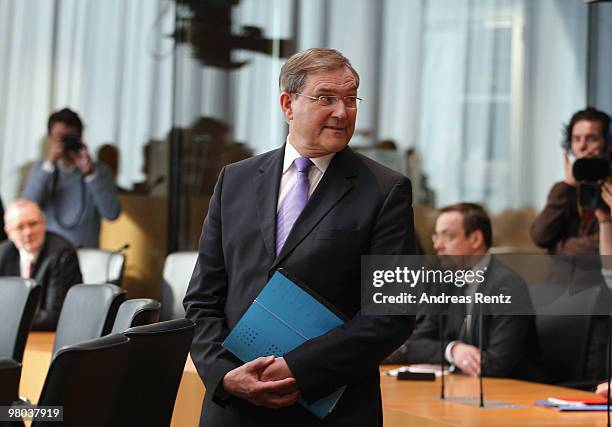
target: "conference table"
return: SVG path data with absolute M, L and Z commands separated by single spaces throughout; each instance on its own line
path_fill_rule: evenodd
M 461 375 L 450 375 L 445 378 L 446 400 L 440 400 L 440 379 L 433 381 L 401 381 L 386 375 L 383 371 L 397 366 L 390 365 L 381 367 L 381 384 L 385 427 L 409 426 L 414 427 L 487 426 L 573 426 L 577 427 L 606 426 L 606 412 L 581 412 L 569 413 L 536 406 L 534 402 L 551 397 L 595 397 L 593 393 L 560 387 L 509 379 L 487 378 L 483 379 L 485 402 L 485 408 L 478 408 L 478 380 Z M 38 399 L 50 361 L 54 334 L 47 332 L 32 332 L 29 336 L 24 356 L 20 395 L 29 397 L 35 403 Z M 172 420 L 171 427 L 192 427 L 198 424 L 204 388 L 190 357 L 188 357 L 179 388 Z

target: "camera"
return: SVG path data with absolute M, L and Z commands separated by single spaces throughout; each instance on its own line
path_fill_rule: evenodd
M 607 206 L 603 201 L 601 197 L 601 182 L 612 176 L 612 164 L 608 159 L 602 158 L 583 158 L 575 161 L 573 167 L 573 174 L 575 179 L 580 182 L 579 191 L 579 205 L 585 209 L 593 209 L 602 208 L 607 210 Z
M 64 147 L 64 151 L 69 151 L 78 152 L 85 146 L 81 141 L 81 137 L 76 134 L 69 134 L 62 137 L 62 142 Z

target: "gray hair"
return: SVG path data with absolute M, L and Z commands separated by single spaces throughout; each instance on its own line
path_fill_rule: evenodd
M 36 209 L 44 220 L 45 215 L 36 202 L 26 199 L 16 199 L 8 205 L 5 211 L 4 216 L 4 221 L 6 225 L 9 221 L 10 215 L 15 211 L 28 207 L 32 207 Z
M 355 78 L 357 88 L 359 86 L 360 80 L 358 73 L 352 66 L 349 60 L 337 50 L 326 48 L 313 48 L 297 53 L 290 57 L 281 69 L 279 79 L 279 86 L 281 91 L 292 93 L 300 92 L 306 84 L 306 79 L 308 74 L 320 71 L 334 70 L 339 68 L 346 67 L 349 69 Z

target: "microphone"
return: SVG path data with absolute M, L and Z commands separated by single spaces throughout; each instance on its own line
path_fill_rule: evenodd
M 483 380 L 483 368 L 484 364 L 483 351 L 483 318 L 482 309 L 483 308 L 479 307 L 479 335 L 478 342 L 479 340 L 480 360 L 479 383 L 480 402 L 479 406 L 482 408 L 484 407 L 484 403 Z
M 445 389 L 444 366 L 445 362 L 444 351 L 444 342 L 443 338 L 444 324 L 444 315 L 440 314 L 439 317 L 439 330 L 440 352 L 440 356 L 441 378 L 440 376 L 441 382 L 440 399 L 445 400 Z
M 114 251 L 112 251 L 113 254 L 117 253 L 121 253 L 122 252 L 130 247 L 130 245 L 131 244 L 127 243 L 123 245 L 118 249 Z
M 165 177 L 163 176 L 158 176 L 151 184 L 148 189 L 147 192 L 148 195 L 151 195 L 154 189 L 156 188 L 165 181 Z

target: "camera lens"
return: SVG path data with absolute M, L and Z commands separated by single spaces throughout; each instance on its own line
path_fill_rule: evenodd
M 81 150 L 83 146 L 79 135 L 73 134 L 67 134 L 69 135 L 65 135 L 62 139 L 62 142 L 64 146 L 64 150 L 69 151 L 73 151 L 77 152 Z

